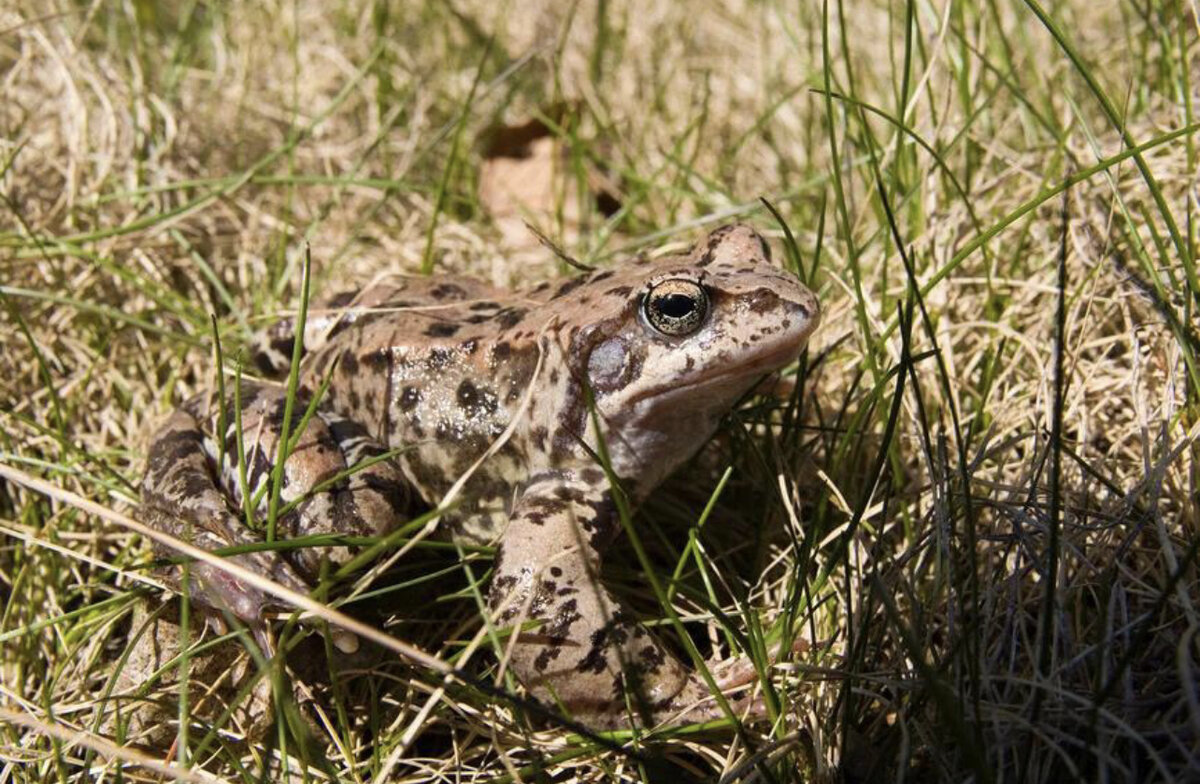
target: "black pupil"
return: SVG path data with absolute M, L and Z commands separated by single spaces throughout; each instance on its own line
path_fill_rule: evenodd
M 673 293 L 658 298 L 656 302 L 656 309 L 664 316 L 674 319 L 680 319 L 689 315 L 695 310 L 696 304 L 693 298 L 685 294 Z

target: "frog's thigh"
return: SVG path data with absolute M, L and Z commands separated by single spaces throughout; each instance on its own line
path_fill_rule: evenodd
M 304 536 L 327 533 L 360 536 L 383 535 L 405 521 L 413 499 L 408 485 L 395 461 L 388 457 L 386 448 L 370 436 L 363 426 L 318 406 L 306 422 L 303 416 L 311 401 L 306 395 L 298 394 L 293 406 L 289 440 L 296 439 L 284 464 L 281 501 L 296 505 L 293 512 L 279 519 L 279 525 L 286 536 Z M 243 404 L 241 427 L 251 491 L 262 496 L 257 512 L 261 519 L 269 513 L 269 488 L 286 409 L 286 391 L 279 387 L 259 386 L 255 389 L 253 401 Z M 349 559 L 347 548 L 307 548 L 296 551 L 295 557 L 312 578 L 317 573 L 322 556 L 339 563 Z M 226 444 L 231 455 L 222 479 L 230 497 L 241 499 L 240 482 L 235 474 L 237 434 L 236 423 L 227 425 Z
M 260 532 L 246 525 L 238 453 L 238 418 L 230 400 L 226 401 L 224 438 L 217 444 L 220 414 L 205 395 L 190 399 L 170 417 L 152 440 L 142 491 L 141 516 L 150 525 L 209 551 L 262 541 Z M 284 466 L 281 500 L 296 507 L 277 521 L 280 538 L 316 533 L 383 534 L 404 520 L 410 492 L 394 460 L 370 460 L 385 454 L 384 448 L 370 438 L 362 427 L 318 408 L 316 414 L 308 420 Z M 247 382 L 241 386 L 241 429 L 249 494 L 261 500 L 253 513 L 258 523 L 265 523 L 269 505 L 269 487 L 284 415 L 286 395 L 279 387 Z M 247 621 L 257 621 L 265 608 L 277 605 L 271 597 L 206 563 L 191 564 L 188 591 L 200 603 L 227 609 Z M 304 548 L 281 558 L 279 551 L 261 551 L 235 556 L 232 560 L 293 590 L 305 591 L 324 554 L 337 561 L 348 556 L 344 548 Z M 301 394 L 294 403 L 292 425 L 298 429 L 309 401 Z M 165 576 L 177 585 L 182 583 L 179 567 L 171 567 Z
M 374 439 L 363 425 L 331 413 L 321 412 L 319 423 L 313 422 L 298 446 L 304 446 L 320 463 L 318 471 L 306 462 L 293 468 L 293 458 L 298 464 L 305 460 L 300 448 L 289 460 L 286 474 L 300 478 L 306 489 L 336 476 L 342 477 L 322 492 L 310 495 L 299 507 L 304 534 L 325 532 L 370 536 L 384 535 L 408 520 L 417 497 L 388 448 Z M 330 459 L 326 438 L 335 451 Z

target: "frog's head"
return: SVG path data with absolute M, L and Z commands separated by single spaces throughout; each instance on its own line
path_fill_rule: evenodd
M 571 293 L 588 299 L 579 308 L 594 315 L 572 338 L 570 362 L 575 378 L 585 377 L 592 390 L 617 472 L 626 477 L 638 476 L 640 486 L 651 487 L 693 453 L 713 434 L 722 416 L 767 375 L 796 360 L 819 320 L 819 305 L 814 293 L 772 263 L 767 243 L 754 229 L 741 224 L 720 227 L 686 254 L 630 265 L 619 273 L 592 275 L 596 281 Z

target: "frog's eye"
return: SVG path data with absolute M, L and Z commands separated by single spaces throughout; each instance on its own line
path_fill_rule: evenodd
M 709 307 L 709 301 L 704 289 L 695 282 L 679 279 L 670 279 L 655 285 L 646 295 L 643 302 L 643 311 L 646 321 L 656 330 L 666 335 L 675 337 L 687 335 L 697 330 L 706 318 Z

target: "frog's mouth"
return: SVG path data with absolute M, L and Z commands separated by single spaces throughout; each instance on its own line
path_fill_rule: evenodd
M 807 332 L 795 341 L 788 341 L 779 346 L 748 357 L 736 365 L 713 365 L 689 379 L 677 383 L 649 388 L 635 395 L 630 402 L 635 405 L 649 399 L 667 402 L 674 402 L 681 399 L 692 398 L 698 390 L 709 388 L 716 390 L 728 389 L 730 397 L 736 399 L 763 377 L 783 368 L 800 356 L 806 343 Z

